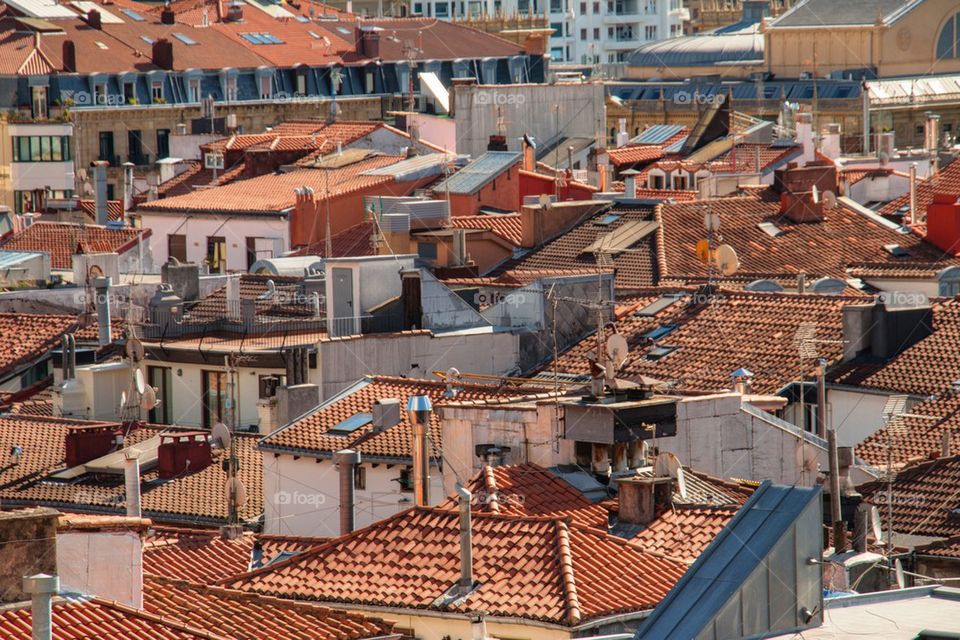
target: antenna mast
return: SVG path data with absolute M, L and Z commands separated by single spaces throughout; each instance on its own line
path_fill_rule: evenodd
M 225 355 L 226 379 L 226 396 L 224 421 L 231 434 L 230 440 L 229 453 L 226 467 L 227 479 L 226 483 L 228 504 L 228 513 L 227 524 L 220 530 L 225 539 L 235 539 L 243 533 L 239 515 L 238 484 L 237 474 L 239 466 L 236 439 L 236 427 L 237 419 L 236 402 L 237 362 L 234 354 Z

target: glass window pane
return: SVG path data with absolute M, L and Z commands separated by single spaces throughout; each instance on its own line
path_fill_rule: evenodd
M 952 18 L 944 25 L 937 43 L 937 59 L 953 57 L 954 37 L 954 21 Z
M 52 161 L 58 162 L 63 161 L 62 152 L 62 146 L 61 148 L 62 138 L 59 136 L 51 137 L 51 157 Z
M 30 136 L 30 157 L 31 161 L 37 162 L 41 161 L 41 157 L 40 144 L 39 137 L 35 136 Z
M 68 136 L 63 136 L 62 139 L 63 161 L 71 161 L 72 157 L 70 143 L 71 145 L 71 138 Z
M 41 152 L 41 157 L 43 161 L 52 161 L 51 136 L 40 136 Z

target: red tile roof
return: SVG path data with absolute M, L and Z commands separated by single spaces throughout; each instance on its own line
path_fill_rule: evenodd
M 25 251 L 44 252 L 51 255 L 51 268 L 61 270 L 72 270 L 72 256 L 77 253 L 123 253 L 135 247 L 139 238 L 146 239 L 152 231 L 128 227 L 116 229 L 102 226 L 86 225 L 64 222 L 50 222 L 38 221 L 10 237 L 0 245 L 0 249 Z
M 517 213 L 511 214 L 498 214 L 463 216 L 452 216 L 450 222 L 453 227 L 468 229 L 489 229 L 518 247 L 522 242 L 522 231 L 521 214 Z
M 277 307 L 282 306 L 284 316 L 299 311 L 312 317 L 314 312 L 307 304 L 288 304 L 286 300 L 295 300 L 301 293 L 301 284 L 304 278 L 293 276 L 280 276 L 269 274 L 254 274 L 244 273 L 239 275 L 239 300 L 257 300 L 256 305 L 258 315 L 269 315 L 272 309 L 279 314 Z M 222 319 L 227 313 L 227 287 L 224 285 L 196 303 L 187 310 L 190 321 L 195 323 Z M 271 280 L 277 293 L 272 300 L 259 300 L 259 297 L 268 291 L 268 284 Z
M 638 187 L 636 190 L 636 197 L 640 199 L 658 199 L 680 201 L 690 201 L 699 199 L 699 192 L 690 190 L 675 190 L 646 188 Z M 625 183 L 621 181 L 615 181 L 610 184 L 609 192 L 625 192 Z
M 617 167 L 628 165 L 633 165 L 639 163 L 645 163 L 660 159 L 663 155 L 663 147 L 659 145 L 630 145 L 622 147 L 607 150 L 611 164 Z
M 950 432 L 952 450 L 960 452 L 960 395 L 942 389 L 940 394 L 910 407 L 908 415 L 893 417 L 888 424 L 863 440 L 856 448 L 857 455 L 870 464 L 884 470 L 890 460 L 896 468 L 912 462 L 938 457 L 942 451 L 944 432 Z
M 916 207 L 919 212 L 924 212 L 932 202 L 934 193 L 960 194 L 960 162 L 953 162 L 941 168 L 936 176 L 917 181 L 916 190 Z M 882 215 L 895 215 L 901 207 L 909 207 L 910 199 L 908 192 L 887 203 L 877 211 Z
M 62 335 L 78 327 L 77 317 L 66 315 L 50 315 L 7 313 L 0 313 L 0 377 L 45 355 L 52 349 L 59 345 Z
M 395 156 L 373 155 L 357 162 L 339 168 L 327 169 L 302 169 L 278 175 L 271 174 L 234 182 L 215 188 L 203 190 L 142 204 L 139 208 L 142 213 L 159 212 L 221 212 L 278 214 L 292 208 L 295 203 L 294 189 L 306 186 L 313 188 L 319 201 L 328 197 L 340 197 L 393 181 L 392 176 L 376 176 L 360 175 L 365 171 L 393 164 L 403 159 Z
M 960 455 L 915 464 L 905 468 L 898 473 L 892 485 L 892 506 L 894 531 L 901 534 L 940 537 L 950 537 L 960 535 L 960 519 L 957 512 L 960 507 Z M 887 482 L 877 481 L 858 488 L 868 502 L 878 506 L 884 531 L 888 528 L 887 511 Z
M 285 598 L 461 612 L 483 610 L 494 616 L 511 616 L 571 626 L 604 615 L 651 609 L 661 600 L 685 570 L 681 563 L 638 549 L 623 540 L 555 518 L 521 518 L 475 513 L 472 526 L 475 588 L 469 595 L 448 605 L 436 602 L 456 583 L 460 575 L 459 516 L 454 510 L 418 508 L 408 510 L 283 562 L 226 582 L 227 586 Z
M 371 240 L 375 230 L 374 222 L 361 222 L 333 235 L 331 241 L 333 257 L 351 257 L 375 255 L 375 250 Z M 294 256 L 314 256 L 325 257 L 326 243 L 322 242 L 302 246 L 288 254 Z
M 0 497 L 6 505 L 17 504 L 59 506 L 101 513 L 121 513 L 125 510 L 124 485 L 87 475 L 72 483 L 52 480 L 42 481 L 53 473 L 65 469 L 65 437 L 69 426 L 78 425 L 109 424 L 64 419 L 21 416 L 0 416 L 0 451 L 8 451 L 16 444 L 24 449 L 19 465 L 8 465 L 0 469 Z M 222 451 L 215 449 L 211 466 L 171 481 L 159 481 L 156 469 L 141 474 L 143 515 L 159 522 L 216 525 L 224 523 L 227 516 L 227 500 L 225 490 L 225 473 L 221 467 Z M 243 519 L 257 518 L 262 512 L 263 500 L 261 458 L 254 435 L 240 434 L 237 438 L 240 467 L 239 475 L 247 490 L 247 502 L 239 509 Z M 128 446 L 142 442 L 165 431 L 176 431 L 176 427 L 147 425 L 130 432 L 124 441 Z
M 158 194 L 160 198 L 167 198 L 192 193 L 199 187 L 207 187 L 213 184 L 213 170 L 204 168 L 202 162 L 193 160 L 185 171 L 158 185 Z M 216 185 L 224 185 L 242 177 L 245 165 L 241 162 L 236 166 L 230 167 L 223 171 L 217 172 Z
M 360 450 L 365 458 L 376 457 L 408 459 L 411 454 L 411 429 L 405 409 L 408 397 L 423 395 L 429 396 L 435 407 L 442 403 L 447 386 L 445 382 L 384 376 L 367 377 L 357 385 L 305 417 L 264 438 L 260 446 L 265 450 L 306 452 L 329 454 L 348 447 Z M 371 424 L 361 427 L 348 436 L 329 434 L 330 430 L 341 422 L 359 413 L 371 413 L 373 402 L 383 398 L 398 398 L 401 402 L 401 420 L 399 424 L 375 435 Z M 480 384 L 458 383 L 459 391 L 454 399 L 458 402 L 523 396 L 541 390 L 525 387 L 521 390 L 516 387 Z M 431 413 L 429 436 L 435 448 L 441 447 L 441 431 L 438 411 Z
M 690 563 L 696 560 L 703 551 L 736 514 L 736 508 L 726 507 L 685 507 L 681 506 L 664 512 L 630 541 L 648 551 L 658 553 Z
M 144 611 L 168 620 L 176 620 L 197 629 L 202 629 L 214 634 L 239 640 L 268 639 L 278 640 L 299 638 L 321 640 L 347 640 L 385 637 L 392 633 L 393 624 L 380 619 L 340 610 L 250 593 L 148 575 L 144 580 Z
M 915 551 L 918 556 L 930 556 L 942 558 L 960 559 L 960 536 L 955 536 L 941 541 L 937 541 L 926 545 L 916 547 Z
M 109 200 L 107 203 L 108 220 L 114 221 L 123 219 L 123 200 Z M 80 210 L 84 212 L 92 223 L 96 221 L 96 204 L 95 200 L 89 199 L 80 199 L 78 202 Z

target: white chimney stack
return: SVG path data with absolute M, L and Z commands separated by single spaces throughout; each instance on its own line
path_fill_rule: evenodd
M 803 150 L 802 155 L 798 163 L 799 166 L 804 166 L 815 159 L 815 150 L 812 119 L 812 115 L 808 112 L 800 112 L 795 115 L 796 138 L 797 144 L 801 145 Z
M 130 517 L 141 517 L 141 497 L 140 474 L 139 452 L 135 449 L 128 449 L 124 451 L 125 464 L 124 467 L 125 491 L 126 495 L 126 514 Z
M 626 118 L 620 118 L 618 122 L 619 126 L 616 138 L 616 147 L 619 148 L 625 146 L 629 141 L 629 136 L 626 129 Z
M 38 574 L 31 576 L 24 576 L 23 581 L 23 591 L 31 595 L 32 640 L 52 640 L 52 596 L 60 590 L 59 577 L 46 574 Z
M 109 294 L 109 290 L 112 284 L 111 276 L 94 278 L 92 283 L 95 290 L 98 321 L 98 343 L 101 347 L 109 345 L 112 341 L 111 328 L 111 315 Z
M 917 193 L 916 189 L 917 177 L 917 163 L 913 162 L 910 166 L 909 175 L 909 224 L 913 225 L 917 223 L 916 197 Z
M 637 196 L 637 189 L 636 176 L 640 173 L 633 169 L 629 169 L 620 173 L 624 180 L 625 189 L 624 192 L 625 197 L 629 199 L 635 199 Z
M 472 493 L 467 489 L 457 482 L 456 490 L 458 497 L 460 514 L 459 518 L 461 561 L 461 574 L 458 584 L 461 594 L 465 595 L 472 590 L 474 582 L 472 548 L 472 516 L 471 511 Z

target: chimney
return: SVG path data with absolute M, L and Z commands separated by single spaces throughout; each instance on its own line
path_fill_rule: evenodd
M 947 193 L 935 193 L 932 202 L 927 208 L 926 221 L 926 232 L 925 239 L 942 250 L 954 256 L 960 255 L 960 205 L 957 194 Z
M 421 277 L 418 269 L 403 269 L 401 273 L 401 311 L 403 315 L 403 321 L 402 326 L 403 330 L 421 329 L 423 322 L 423 312 L 421 294 Z
M 909 306 L 892 306 L 887 304 L 882 292 L 875 302 L 867 304 L 848 304 L 843 307 L 842 325 L 844 348 L 844 361 L 848 361 L 861 355 L 867 355 L 884 360 L 892 358 L 932 334 L 933 318 L 932 306 L 928 303 Z
M 925 141 L 925 148 L 930 158 L 931 165 L 930 176 L 936 176 L 939 171 L 939 152 L 940 142 L 939 138 L 940 124 L 940 115 L 932 112 L 926 112 L 924 133 Z
M 798 223 L 819 222 L 824 219 L 826 209 L 825 194 L 829 192 L 835 194 L 837 189 L 837 174 L 835 165 L 829 161 L 813 161 L 801 167 L 791 163 L 784 169 L 775 170 L 774 190 L 779 191 L 781 203 L 780 212 L 792 221 Z
M 99 11 L 95 9 L 91 9 L 87 14 L 86 19 L 87 24 L 92 28 L 98 30 L 102 30 L 102 24 L 101 15 Z
M 620 478 L 618 482 L 619 504 L 619 521 L 627 523 L 641 525 L 647 525 L 656 519 L 659 512 L 672 506 L 673 479 L 669 477 L 637 477 Z
M 427 506 L 429 502 L 429 456 L 427 444 L 427 432 L 432 409 L 432 404 L 428 396 L 411 396 L 408 400 L 407 409 L 412 431 L 412 448 L 414 493 L 416 506 Z
M 471 591 L 474 584 L 472 542 L 472 517 L 471 513 L 472 499 L 472 493 L 457 482 L 456 489 L 459 505 L 459 525 L 461 560 L 461 573 L 458 586 L 462 597 Z
M 362 459 L 359 452 L 349 449 L 345 449 L 336 453 L 334 459 L 339 466 L 340 492 L 340 535 L 345 535 L 355 530 L 355 469 Z
M 917 163 L 913 162 L 910 166 L 909 177 L 909 225 L 914 225 L 918 223 L 917 214 L 917 206 L 916 198 L 917 192 L 916 188 L 917 184 Z
M 871 507 L 866 503 L 861 502 L 857 507 L 854 515 L 853 550 L 858 553 L 864 553 L 867 549 L 867 540 Z
M 24 576 L 22 586 L 24 592 L 31 595 L 32 640 L 51 640 L 53 636 L 52 631 L 52 596 L 58 592 L 60 587 L 58 576 L 43 573 L 30 576 Z
M 158 449 L 157 467 L 159 478 L 167 480 L 198 472 L 210 465 L 212 461 L 211 449 L 207 431 L 191 431 L 189 432 L 174 432 L 161 435 L 161 443 Z
M 295 204 L 290 216 L 291 247 L 300 247 L 308 245 L 315 241 L 313 233 L 317 228 L 323 226 L 318 224 L 318 209 L 313 189 L 309 187 L 295 188 Z
M 490 135 L 487 150 L 490 151 L 508 151 L 506 137 L 502 135 Z
M 837 123 L 830 123 L 825 126 L 822 133 L 821 146 L 821 150 L 823 154 L 831 159 L 837 159 L 841 154 L 841 126 Z
M 127 162 L 122 165 L 123 167 L 123 210 L 125 215 L 133 208 L 133 177 L 135 165 L 131 162 Z
M 242 318 L 241 301 L 240 289 L 241 289 L 241 274 L 229 274 L 226 279 L 226 317 L 233 322 L 240 322 Z
M 57 574 L 57 527 L 60 514 L 57 510 L 44 507 L 34 507 L 0 512 L 0 538 L 3 542 L 0 546 L 0 564 L 3 568 L 0 578 L 0 603 L 6 604 L 21 602 L 29 598 L 32 592 L 23 581 L 23 576 L 38 574 Z
M 797 163 L 802 167 L 815 159 L 815 150 L 812 120 L 812 114 L 808 112 L 798 112 L 795 116 L 796 138 L 796 143 L 802 146 L 803 152 L 800 161 Z
M 76 60 L 76 50 L 75 43 L 71 40 L 65 40 L 62 45 L 62 63 L 63 71 L 67 73 L 75 73 L 77 69 Z
M 124 471 L 126 502 L 126 512 L 127 516 L 137 518 L 141 517 L 141 496 L 139 450 L 134 449 L 126 449 L 124 452 Z
M 880 164 L 884 166 L 888 165 L 895 152 L 894 136 L 894 132 L 883 132 L 877 135 L 877 156 L 880 160 Z
M 227 13 L 226 20 L 230 22 L 243 22 L 244 14 L 243 0 L 230 0 Z
M 358 56 L 370 59 L 376 59 L 380 57 L 380 33 L 375 29 L 366 29 L 357 27 L 356 42 Z
M 277 420 L 278 428 L 286 425 L 313 410 L 320 405 L 320 390 L 318 385 L 310 383 L 302 383 L 294 385 L 290 385 L 279 388 L 277 395 Z
M 98 330 L 98 344 L 102 347 L 109 345 L 112 341 L 111 328 L 110 289 L 112 282 L 111 276 L 93 278 L 92 282 L 95 292 L 95 301 L 97 310 Z
M 624 194 L 627 199 L 635 199 L 637 196 L 637 181 L 636 177 L 640 173 L 632 168 L 624 171 L 619 174 L 623 177 L 625 186 Z
M 734 391 L 742 395 L 747 395 L 752 393 L 752 378 L 754 374 L 746 368 L 739 368 L 730 374 L 734 381 Z
M 536 165 L 536 143 L 532 136 L 525 134 L 522 139 L 523 155 L 523 169 L 527 171 L 535 171 Z
M 609 162 L 609 158 L 604 151 L 601 157 L 602 161 L 598 161 L 597 170 L 598 168 L 598 188 L 601 193 L 608 191 L 609 187 L 609 173 L 610 167 Z
M 176 21 L 176 15 L 174 11 L 168 3 L 161 12 L 161 23 L 165 25 L 174 25 Z
M 172 42 L 165 38 L 159 38 L 152 44 L 152 62 L 158 67 L 165 70 L 173 70 L 174 64 L 173 47 Z
M 94 175 L 95 191 L 95 220 L 98 225 L 105 226 L 109 219 L 108 214 L 107 191 L 107 167 L 110 162 L 99 160 L 91 163 Z
M 625 146 L 629 141 L 629 135 L 626 128 L 626 118 L 619 118 L 618 123 L 618 128 L 615 147 L 618 148 Z
M 258 421 L 258 430 L 260 434 L 267 435 L 274 432 L 279 428 L 278 419 L 278 400 L 277 395 L 281 385 L 281 379 L 277 376 L 264 376 L 259 379 L 259 399 L 257 403 Z

